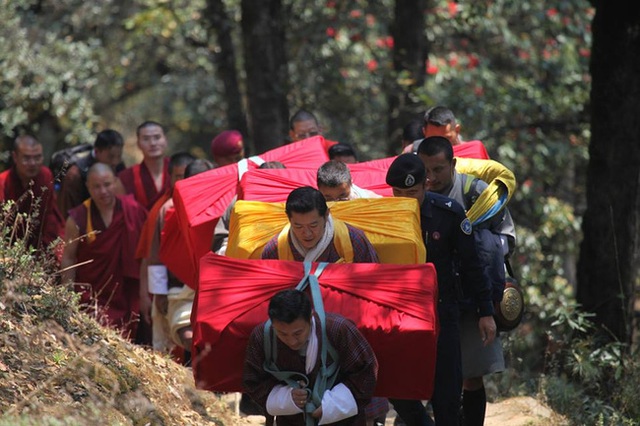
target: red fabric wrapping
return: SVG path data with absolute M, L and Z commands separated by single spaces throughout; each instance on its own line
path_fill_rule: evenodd
M 437 282 L 433 264 L 407 265 L 373 264 L 329 264 L 319 279 L 326 311 L 339 313 L 353 320 L 373 347 L 380 365 L 376 395 L 412 399 L 428 399 L 432 394 L 437 332 L 436 316 Z M 267 309 L 270 298 L 278 291 L 296 286 L 303 277 L 303 264 L 299 262 L 264 260 L 237 260 L 210 253 L 202 258 L 200 267 L 201 275 L 192 313 L 194 336 L 193 371 L 198 387 L 213 391 L 228 392 L 241 391 L 241 380 L 244 356 L 249 334 L 256 325 L 267 319 Z
M 467 141 L 461 144 L 453 146 L 454 156 L 459 157 L 467 158 L 486 159 L 490 159 L 487 151 L 484 145 L 481 141 L 477 140 L 473 140 L 471 141 Z
M 254 169 L 244 174 L 240 183 L 239 192 L 244 200 L 270 202 L 284 202 L 291 191 L 299 187 L 307 185 L 317 188 L 317 169 L 278 169 L 266 170 Z M 352 180 L 354 184 L 362 188 L 371 190 L 382 196 L 392 196 L 392 189 L 385 183 L 386 171 L 375 167 L 369 168 L 360 166 L 357 170 L 352 170 Z
M 238 164 L 232 164 L 202 173 L 176 183 L 173 195 L 180 235 L 175 237 L 186 240 L 180 244 L 167 246 L 162 240 L 160 251 L 162 259 L 166 259 L 166 266 L 177 276 L 197 276 L 197 271 L 184 270 L 192 266 L 176 261 L 183 254 L 175 251 L 175 246 L 187 251 L 197 269 L 201 257 L 209 251 L 216 222 L 226 209 L 237 192 L 238 180 Z M 263 161 L 280 161 L 289 169 L 316 169 L 328 160 L 327 148 L 333 143 L 317 136 L 271 150 L 259 155 Z M 249 171 L 259 166 L 249 159 L 247 164 Z M 184 282 L 193 287 L 197 286 L 197 281 Z
M 317 187 L 316 182 L 317 167 L 308 169 L 262 170 L 250 170 L 242 177 L 239 190 L 244 200 L 271 202 L 284 202 L 291 191 L 296 188 L 306 185 Z M 361 188 L 367 189 L 383 196 L 393 196 L 392 189 L 386 183 L 386 174 L 389 167 L 396 157 L 386 158 L 348 165 L 352 176 L 353 183 Z M 488 159 L 488 154 L 481 141 L 470 141 L 463 144 L 454 146 L 454 155 L 458 157 Z
M 180 281 L 195 289 L 198 278 L 197 273 L 198 269 L 194 262 L 194 258 L 190 255 L 190 251 L 186 244 L 187 240 L 181 236 L 178 220 L 173 207 L 165 212 L 165 221 L 161 236 L 161 244 L 160 259 L 165 266 L 169 262 L 175 265 L 179 265 L 182 267 L 170 269 L 179 281 Z M 173 256 L 167 259 L 167 255 Z

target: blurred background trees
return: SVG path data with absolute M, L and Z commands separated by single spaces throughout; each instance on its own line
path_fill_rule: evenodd
M 618 341 L 630 343 L 635 325 L 633 304 L 638 286 L 638 142 L 639 6 L 606 6 L 584 0 L 550 0 L 477 2 L 442 0 L 306 0 L 147 0 L 87 2 L 76 0 L 0 0 L 0 130 L 6 150 L 17 131 L 33 132 L 45 145 L 47 155 L 67 144 L 91 142 L 96 132 L 110 126 L 122 132 L 132 144 L 136 125 L 149 118 L 165 124 L 174 150 L 185 149 L 206 157 L 210 140 L 220 131 L 234 127 L 244 133 L 253 155 L 278 145 L 286 139 L 289 115 L 303 107 L 316 113 L 328 138 L 353 144 L 365 160 L 399 153 L 401 127 L 432 105 L 447 105 L 458 115 L 464 139 L 483 139 L 491 155 L 515 172 L 520 186 L 510 206 L 518 228 L 519 243 L 513 262 L 529 301 L 527 323 L 509 336 L 514 362 L 520 371 L 549 372 L 552 364 L 563 370 L 579 352 L 557 343 L 584 337 L 587 316 L 577 308 L 575 292 Z M 589 171 L 589 203 L 580 275 L 577 270 L 583 216 L 587 207 L 587 171 Z M 619 363 L 590 360 L 619 374 L 622 358 L 611 357 Z M 622 201 L 601 202 L 605 194 Z M 595 37 L 592 70 L 592 21 Z

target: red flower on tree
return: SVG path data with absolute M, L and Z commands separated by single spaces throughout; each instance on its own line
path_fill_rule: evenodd
M 391 49 L 392 48 L 394 47 L 394 38 L 391 36 L 387 36 L 386 39 L 386 43 L 387 47 Z
M 371 72 L 375 71 L 378 67 L 378 62 L 374 59 L 372 59 L 367 62 L 367 69 Z
M 447 5 L 450 17 L 454 17 L 457 13 L 458 9 L 457 3 L 453 1 L 448 1 L 448 3 Z
M 437 66 L 432 64 L 431 64 L 429 60 L 426 60 L 425 63 L 426 73 L 430 75 L 434 75 L 438 73 L 439 70 Z
M 470 54 L 472 55 L 469 55 L 468 69 L 472 69 L 476 68 L 479 64 L 480 62 L 479 57 L 474 54 Z
M 336 34 L 336 31 L 334 27 L 327 27 L 326 31 L 326 35 L 329 37 L 334 38 Z

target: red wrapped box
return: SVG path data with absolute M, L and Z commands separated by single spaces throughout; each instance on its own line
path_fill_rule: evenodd
M 433 264 L 403 265 L 379 264 L 329 264 L 319 278 L 325 311 L 338 313 L 354 321 L 374 349 L 380 366 L 376 395 L 403 399 L 428 399 L 432 395 L 436 354 L 437 326 L 436 302 L 437 298 L 437 280 Z M 241 382 L 245 351 L 250 333 L 255 326 L 267 319 L 267 309 L 270 298 L 280 290 L 295 287 L 304 276 L 304 265 L 300 262 L 269 260 L 238 260 L 209 253 L 202 258 L 200 268 L 201 274 L 192 316 L 194 336 L 193 353 L 193 369 L 196 383 L 199 388 L 222 392 L 242 391 Z
M 280 161 L 288 168 L 317 168 L 328 160 L 328 148 L 336 142 L 327 141 L 322 136 L 317 136 L 271 150 L 257 156 L 246 159 L 241 162 L 214 169 L 176 183 L 173 193 L 176 227 L 179 232 L 173 236 L 173 244 L 168 245 L 161 241 L 161 257 L 166 266 L 183 281 L 192 287 L 196 287 L 200 258 L 210 250 L 215 224 L 222 215 L 236 194 L 239 180 L 246 171 L 254 169 L 263 161 Z M 188 262 L 181 261 L 188 257 Z

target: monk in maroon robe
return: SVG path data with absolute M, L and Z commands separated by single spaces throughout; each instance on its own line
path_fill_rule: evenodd
M 147 121 L 138 126 L 137 133 L 137 144 L 143 154 L 143 161 L 120 172 L 118 176 L 128 194 L 133 194 L 136 200 L 149 211 L 158 199 L 170 189 L 170 174 L 168 170 L 169 160 L 165 155 L 168 143 L 161 125 L 155 122 Z
M 15 140 L 12 155 L 13 165 L 10 169 L 0 173 L 0 201 L 12 200 L 16 202 L 17 209 L 13 211 L 19 214 L 27 214 L 31 219 L 27 221 L 16 220 L 17 231 L 14 238 L 26 238 L 26 244 L 38 250 L 45 248 L 63 233 L 64 220 L 56 205 L 56 198 L 53 186 L 53 177 L 51 171 L 43 164 L 43 147 L 33 136 L 20 136 Z
M 146 217 L 146 210 L 130 196 L 115 196 L 115 176 L 110 166 L 97 162 L 88 170 L 87 185 L 91 197 L 83 203 L 70 211 L 65 230 L 65 247 L 62 260 L 62 268 L 70 268 L 63 273 L 63 281 L 74 281 L 76 290 L 81 293 L 81 301 L 88 308 L 98 306 L 97 316 L 100 321 L 119 330 L 126 337 L 132 339 L 136 336 L 139 307 L 139 265 L 135 258 L 135 248 Z M 75 263 L 81 265 L 74 268 Z

